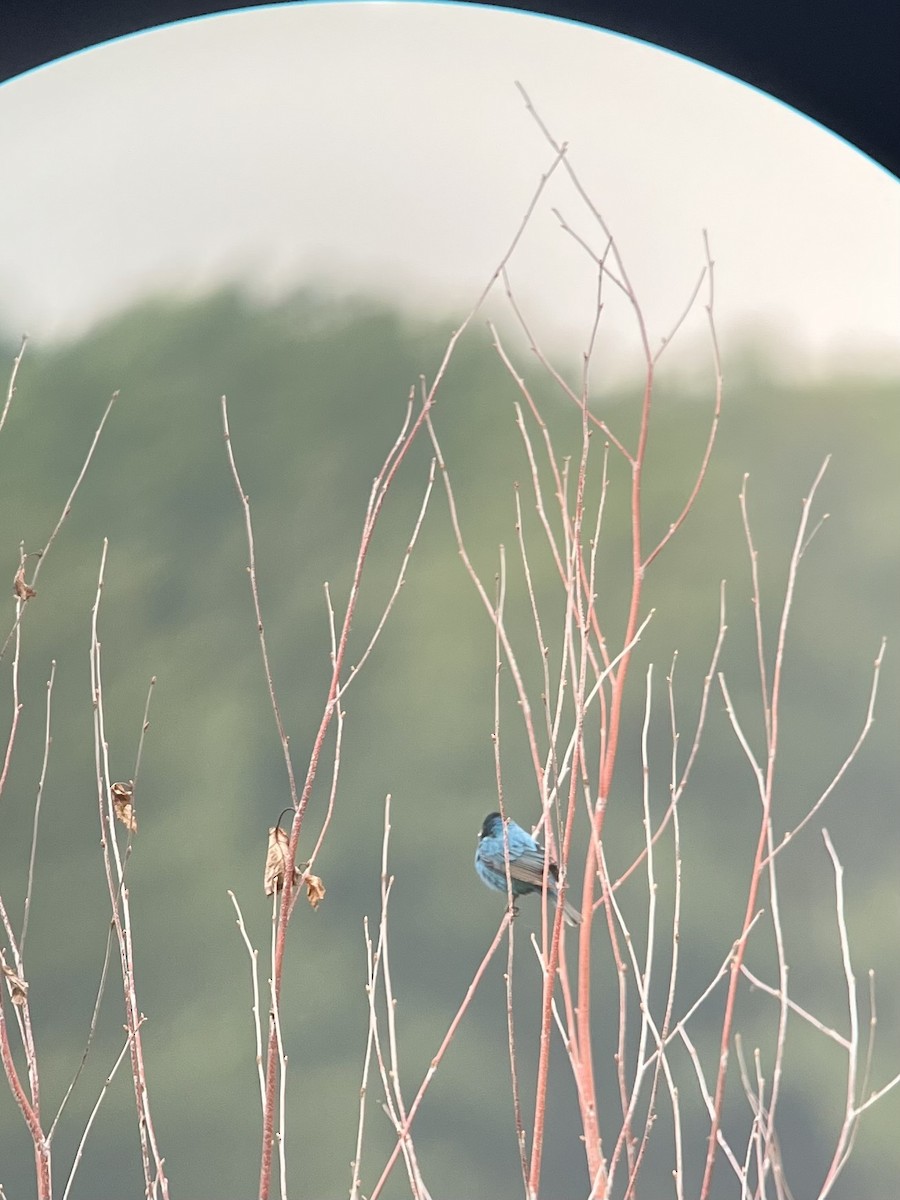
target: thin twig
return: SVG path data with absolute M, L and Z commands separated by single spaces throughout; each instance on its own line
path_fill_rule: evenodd
M 95 599 L 92 607 L 90 652 L 91 694 L 93 707 L 95 764 L 103 860 L 112 911 L 112 920 L 119 951 L 130 1051 L 147 1200 L 153 1200 L 161 1193 L 164 1200 L 168 1200 L 168 1182 L 158 1146 L 150 1108 L 141 1030 L 144 1019 L 137 1002 L 129 894 L 125 881 L 123 856 L 118 845 L 109 766 L 109 746 L 106 736 L 99 631 L 99 614 L 109 542 L 104 538 Z
M 704 249 L 707 265 L 697 284 L 698 291 L 705 275 L 708 280 L 708 297 L 706 310 L 713 356 L 714 380 L 714 404 L 709 433 L 694 485 L 679 515 L 662 538 L 644 560 L 644 567 L 648 567 L 681 527 L 693 507 L 706 476 L 717 436 L 722 406 L 724 381 L 714 315 L 714 261 L 711 257 L 707 232 L 703 230 Z M 691 297 L 687 308 L 666 343 L 667 346 L 696 299 L 696 289 Z M 657 361 L 662 351 L 657 352 Z
M 106 1078 L 89 1116 L 79 1142 L 73 1162 L 63 1193 L 62 1200 L 68 1200 L 77 1170 L 81 1162 L 87 1138 L 104 1099 L 122 1062 L 129 1050 L 131 1038 L 129 1034 L 112 1068 Z M 141 1023 L 146 1019 L 142 1017 Z
M 230 889 L 228 893 L 237 914 L 236 923 L 250 960 L 250 970 L 253 1000 L 252 1010 L 255 1038 L 255 1057 L 260 1091 L 261 1111 L 265 1106 L 265 1083 L 262 1066 L 262 1046 L 261 1013 L 258 972 L 259 951 L 252 944 L 246 929 L 244 918 L 235 894 Z
M 859 1013 L 856 981 L 851 959 L 844 901 L 843 870 L 827 829 L 822 829 L 822 835 L 834 871 L 836 917 L 846 988 L 849 1027 L 845 1108 L 845 1115 L 832 1158 L 819 1194 L 819 1200 L 824 1200 L 831 1192 L 849 1156 L 858 1119 L 856 1104 L 857 1096 L 857 1072 L 859 1057 Z
M 516 1048 L 513 995 L 514 938 L 515 922 L 510 921 L 508 928 L 507 968 L 505 973 L 508 1044 L 512 1095 L 516 1140 L 526 1198 L 528 1194 L 528 1168 L 525 1131 L 521 1107 Z M 505 812 L 503 792 L 500 731 L 500 682 L 503 663 L 501 654 L 500 629 L 503 623 L 506 593 L 506 564 L 504 547 L 500 545 L 500 565 L 497 581 L 497 596 L 494 614 L 495 637 L 494 648 L 495 661 L 494 682 L 494 721 L 492 737 L 498 805 L 502 816 Z M 509 908 L 511 912 L 515 909 L 509 853 L 509 837 L 508 822 L 503 819 L 504 864 Z
M 88 470 L 105 424 L 119 395 L 117 390 L 112 395 L 94 433 L 93 438 L 79 473 L 64 505 L 61 513 L 43 549 L 35 553 L 37 561 L 29 586 L 35 588 L 40 570 L 63 524 L 70 513 L 75 497 Z M 0 659 L 2 659 L 13 635 L 20 625 L 27 605 L 20 605 L 17 609 L 17 614 L 15 622 L 0 650 Z
M 857 756 L 874 723 L 874 713 L 881 669 L 886 648 L 886 639 L 883 638 L 878 652 L 874 661 L 872 681 L 866 713 L 862 728 L 857 738 L 843 762 L 815 803 L 797 825 L 786 833 L 778 844 L 771 852 L 771 858 L 777 856 L 784 848 L 812 819 L 836 788 Z
M 41 806 L 52 738 L 51 733 L 51 717 L 52 695 L 56 669 L 56 661 L 52 659 L 50 674 L 47 684 L 44 748 L 35 804 L 26 891 L 23 913 L 22 931 L 20 939 L 20 953 L 24 954 L 33 888 L 39 822 Z
M 432 458 L 428 478 L 417 518 L 411 536 L 404 554 L 394 587 L 367 646 L 357 662 L 352 666 L 347 678 L 338 688 L 338 697 L 342 697 L 369 657 L 385 625 L 404 582 L 410 559 L 416 545 L 432 492 L 435 476 L 436 462 Z
M 746 948 L 746 932 L 756 908 L 764 858 L 769 845 L 775 767 L 778 743 L 781 688 L 787 631 L 792 609 L 800 561 L 806 542 L 806 535 L 812 503 L 830 460 L 826 456 L 801 507 L 801 516 L 788 569 L 788 575 L 776 643 L 771 690 L 768 700 L 770 718 L 767 727 L 766 768 L 762 794 L 762 811 L 760 829 L 750 877 L 742 932 L 731 964 L 728 990 L 722 1024 L 719 1055 L 710 1132 L 699 1200 L 708 1200 L 719 1139 L 730 1043 L 740 971 Z
M 354 1158 L 351 1163 L 351 1185 L 349 1195 L 350 1200 L 359 1200 L 361 1184 L 361 1169 L 368 1083 L 373 1047 L 377 1029 L 377 1020 L 374 1001 L 376 981 L 376 970 L 375 959 L 369 930 L 367 915 L 364 919 L 364 938 L 366 947 L 367 975 L 366 989 L 369 1011 L 366 1044 L 359 1098 L 359 1107 L 357 1133 Z
M 24 334 L 21 340 L 19 350 L 14 359 L 9 379 L 5 403 L 0 418 L 0 432 L 3 429 L 16 391 L 16 382 L 18 373 L 28 341 L 28 335 Z
M 497 951 L 512 917 L 508 910 L 503 916 L 497 931 L 470 983 L 463 1000 L 449 1026 L 446 1034 L 433 1058 L 410 1108 L 402 1127 L 398 1132 L 398 1139 L 368 1200 L 377 1200 L 381 1194 L 428 1088 L 470 1004 L 476 990 L 489 964 Z

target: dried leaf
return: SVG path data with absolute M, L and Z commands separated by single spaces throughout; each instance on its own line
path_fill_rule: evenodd
M 25 980 L 15 973 L 0 957 L 0 970 L 9 982 L 11 998 L 15 1005 L 22 1006 L 26 1003 L 27 998 L 28 984 Z
M 14 594 L 19 600 L 27 601 L 37 595 L 36 590 L 26 583 L 24 575 L 24 564 L 18 570 L 14 578 Z
M 307 890 L 307 898 L 312 908 L 317 909 L 319 905 L 324 898 L 326 891 L 324 883 L 318 876 L 312 875 L 307 875 L 304 880 Z
M 137 824 L 133 801 L 133 782 L 129 781 L 128 783 L 114 783 L 111 788 L 114 809 L 117 819 L 132 833 L 137 832 Z
M 289 845 L 289 835 L 283 828 L 277 826 L 269 829 L 269 836 L 264 876 L 264 887 L 266 896 L 270 896 L 277 891 L 281 891 L 283 885 Z M 300 874 L 298 867 L 294 865 L 294 882 L 296 882 Z

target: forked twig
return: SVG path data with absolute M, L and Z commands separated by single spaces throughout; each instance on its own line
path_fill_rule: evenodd
M 86 475 L 104 427 L 114 405 L 120 394 L 116 391 L 112 395 L 96 429 L 83 463 L 57 521 L 44 547 L 35 553 L 37 562 L 29 584 L 30 589 L 35 590 L 40 570 L 65 521 L 70 514 L 75 497 Z M 4 656 L 10 641 L 22 621 L 27 605 L 19 604 L 16 619 L 0 650 L 0 660 Z

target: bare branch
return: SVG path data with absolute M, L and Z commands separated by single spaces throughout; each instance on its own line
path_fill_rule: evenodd
M 14 359 L 9 379 L 5 403 L 0 418 L 0 432 L 3 429 L 16 391 L 16 382 L 18 373 L 28 341 L 28 335 L 24 334 L 21 340 L 19 350 Z
M 92 1109 L 79 1142 L 70 1172 L 63 1193 L 62 1200 L 68 1200 L 77 1170 L 81 1162 L 86 1141 L 101 1106 L 119 1068 L 130 1048 L 131 1037 L 129 1034 L 112 1068 L 106 1078 L 99 1095 Z
M 91 443 L 81 468 L 60 515 L 43 549 L 35 553 L 37 561 L 29 586 L 34 593 L 40 570 L 63 524 L 70 513 L 76 495 L 83 481 L 91 462 L 103 429 L 114 405 L 120 394 L 116 390 L 111 397 L 96 429 Z M 0 649 L 0 658 L 2 660 L 14 632 L 19 628 L 26 606 L 17 606 L 17 616 L 14 625 Z

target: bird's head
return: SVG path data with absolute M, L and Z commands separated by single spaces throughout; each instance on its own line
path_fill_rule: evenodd
M 485 818 L 479 836 L 480 840 L 486 837 L 496 837 L 502 835 L 502 818 L 500 812 L 491 812 Z

